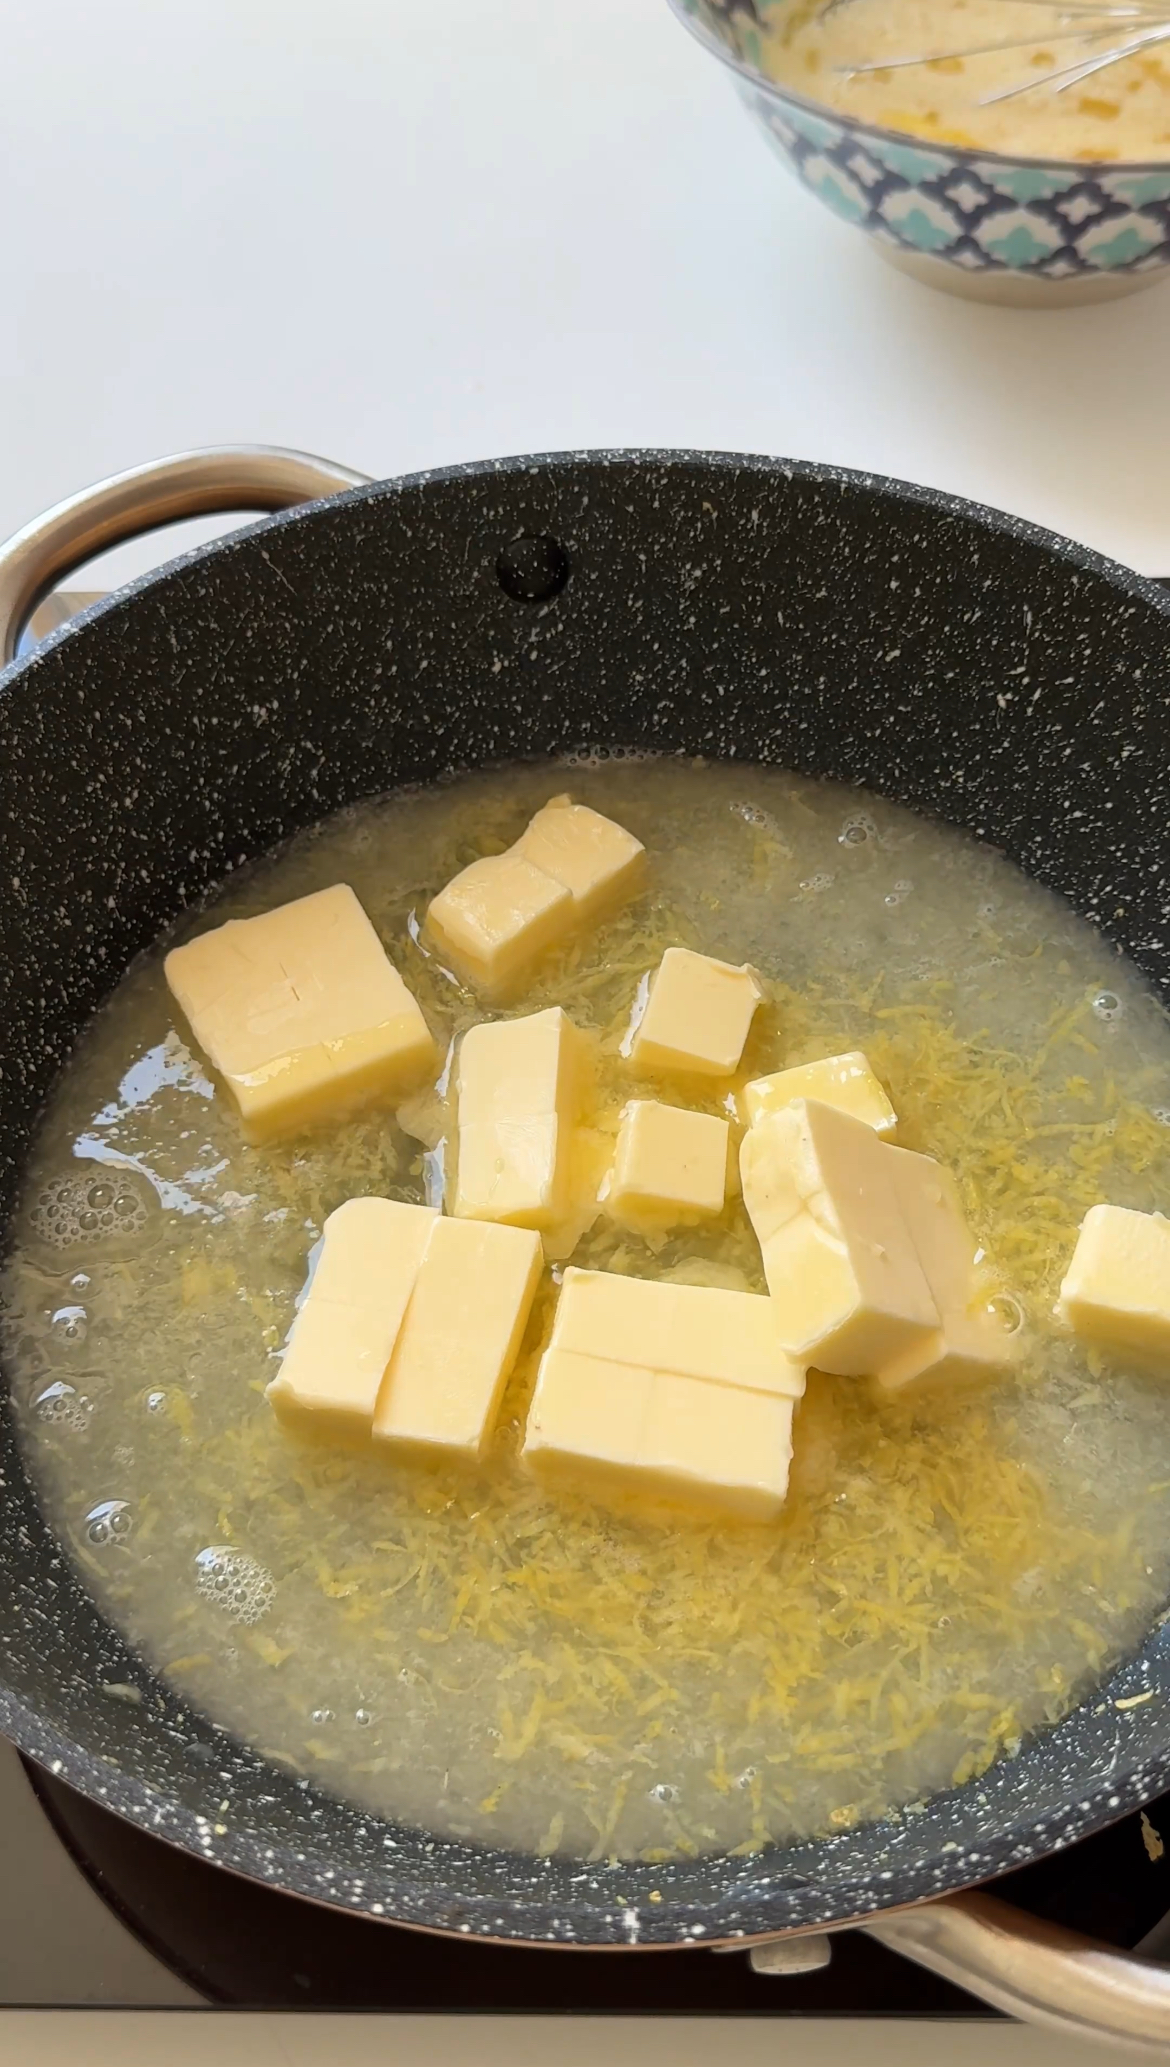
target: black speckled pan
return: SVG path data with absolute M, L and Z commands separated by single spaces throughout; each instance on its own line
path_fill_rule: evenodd
M 855 783 L 968 828 L 1066 896 L 1170 993 L 1166 820 L 1170 802 L 1170 604 L 1153 585 L 1031 527 L 925 492 L 820 468 L 725 456 L 647 453 L 526 458 L 376 485 L 273 519 L 182 560 L 87 613 L 0 680 L 0 763 L 6 784 L 0 900 L 0 1184 L 9 1214 L 36 1114 L 80 1028 L 134 955 L 229 866 L 360 796 L 470 765 L 601 741 L 768 762 Z M 1165 1788 L 1170 1780 L 1169 1631 L 1159 1626 L 1111 1684 L 1013 1760 L 895 1820 L 757 1857 L 603 1869 L 459 1846 L 378 1822 L 279 1772 L 181 1703 L 103 1619 L 41 1518 L 6 1411 L 0 1453 L 0 1728 L 77 1789 L 187 1849 L 298 1894 L 441 1931 L 585 1946 L 702 1943 L 851 1919 L 963 1887 L 1072 1841 Z M 101 1693 L 109 1685 L 141 1689 L 137 1705 Z

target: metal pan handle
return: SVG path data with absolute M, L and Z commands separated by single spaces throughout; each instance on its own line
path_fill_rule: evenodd
M 36 606 L 61 578 L 103 550 L 180 519 L 232 511 L 274 511 L 366 484 L 368 477 L 312 455 L 278 447 L 244 444 L 194 450 L 152 461 L 109 478 L 56 505 L 0 545 L 0 667 L 13 660 L 24 625 Z
M 988 1892 L 974 1890 L 873 1917 L 856 1926 L 884 1946 L 1013 2017 L 1072 2039 L 1101 2043 L 1164 2057 L 1170 2054 L 1170 1968 L 1022 1912 Z M 827 1964 L 831 1933 L 814 1932 L 757 1940 L 750 1950 L 751 1965 L 759 1974 L 784 1978 Z M 1165 1926 L 1160 1924 L 1150 1938 L 1159 1941 Z
M 869 1920 L 861 1927 L 878 1942 L 1015 2017 L 1074 2038 L 1123 2045 L 1134 2050 L 1170 2053 L 1170 1969 L 1032 1916 L 983 1891 L 972 1891 Z

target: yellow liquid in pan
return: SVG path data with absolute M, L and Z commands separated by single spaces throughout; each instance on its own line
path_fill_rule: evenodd
M 861 1045 L 892 1090 L 906 1143 L 935 1152 L 958 1171 L 976 1228 L 1026 1319 L 1028 1349 L 1018 1375 L 971 1399 L 874 1400 L 866 1386 L 814 1378 L 797 1415 L 792 1493 L 778 1526 L 731 1529 L 550 1497 L 521 1475 L 515 1458 L 551 1294 L 541 1298 L 488 1465 L 474 1480 L 303 1446 L 283 1432 L 263 1397 L 324 1214 L 354 1192 L 422 1199 L 430 1170 L 422 1149 L 383 1114 L 286 1148 L 247 1149 L 230 1110 L 179 1040 L 157 950 L 137 963 L 84 1037 L 52 1100 L 35 1151 L 5 1287 L 7 1360 L 30 1460 L 50 1517 L 104 1608 L 188 1699 L 284 1764 L 372 1810 L 469 1839 L 600 1859 L 744 1849 L 893 1812 L 1011 1752 L 1024 1733 L 1060 1715 L 1152 1623 L 1170 1583 L 1170 1381 L 1108 1368 L 1056 1332 L 1050 1308 L 1083 1211 L 1099 1197 L 1144 1209 L 1170 1204 L 1170 1029 L 1138 979 L 1068 908 L 971 840 L 856 793 L 750 767 L 633 760 L 504 770 L 361 806 L 228 884 L 211 915 L 245 915 L 341 879 L 354 885 L 444 1043 L 477 1013 L 412 943 L 409 919 L 460 864 L 515 837 L 538 803 L 566 788 L 636 831 L 654 857 L 651 894 L 544 969 L 522 1008 L 560 1001 L 607 1046 L 603 1088 L 615 1109 L 624 1089 L 617 1049 L 638 980 L 672 941 L 759 966 L 769 987 L 744 1062 L 754 1072 Z M 757 1246 L 737 1202 L 718 1224 L 653 1247 L 600 1221 L 577 1255 L 590 1265 L 762 1289 Z

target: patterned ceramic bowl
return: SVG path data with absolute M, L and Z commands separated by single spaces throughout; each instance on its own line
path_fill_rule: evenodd
M 761 66 L 761 32 L 790 0 L 670 0 L 670 4 L 706 49 L 730 67 L 741 98 L 785 163 L 836 214 L 869 234 L 885 258 L 925 282 L 971 298 L 1036 306 L 1055 306 L 1114 298 L 1166 277 L 1170 259 L 1170 163 L 1100 164 L 1008 156 L 954 146 L 937 146 L 837 115 L 766 78 Z

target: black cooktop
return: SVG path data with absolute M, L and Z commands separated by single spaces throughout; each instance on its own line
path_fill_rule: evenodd
M 536 2013 L 988 2017 L 995 2012 L 854 1931 L 834 1935 L 830 1965 L 812 1974 L 782 1978 L 758 1977 L 741 1954 L 532 1950 L 431 1937 L 317 1906 L 245 1881 L 169 1847 L 29 1767 L 29 1778 L 58 1834 L 95 1887 L 125 1923 L 163 1962 L 214 2004 L 237 2007 Z M 1132 1816 L 1064 1853 L 1001 1879 L 995 1892 L 1029 1910 L 1132 1950 L 1170 1910 L 1170 1794 L 1142 1817 Z

